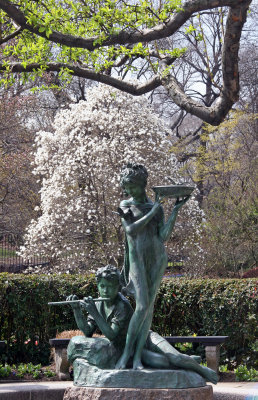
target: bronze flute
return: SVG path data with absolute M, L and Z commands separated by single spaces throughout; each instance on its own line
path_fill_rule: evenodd
M 59 305 L 76 304 L 80 303 L 84 304 L 83 300 L 69 300 L 67 301 L 50 302 L 48 302 L 48 305 Z M 98 298 L 94 299 L 90 299 L 93 300 L 94 302 L 103 301 L 107 301 L 111 299 L 108 298 Z

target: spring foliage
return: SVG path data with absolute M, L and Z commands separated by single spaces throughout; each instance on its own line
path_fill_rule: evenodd
M 256 267 L 257 241 L 257 143 L 256 135 L 258 123 L 258 114 L 254 114 L 240 111 L 230 112 L 230 118 L 222 123 L 216 130 L 207 125 L 202 136 L 202 141 L 206 145 L 198 147 L 199 155 L 196 161 L 195 182 L 201 177 L 209 191 L 207 199 L 204 203 L 206 218 L 207 245 L 209 249 L 207 261 L 212 269 L 216 269 L 221 275 L 227 271 L 236 272 L 243 268 Z
M 149 56 L 150 49 L 139 42 L 130 48 L 124 43 L 118 46 L 105 47 L 106 41 L 110 36 L 115 35 L 124 30 L 150 28 L 167 20 L 170 15 L 180 11 L 181 0 L 169 0 L 158 11 L 150 1 L 142 0 L 135 4 L 110 0 L 104 1 L 94 0 L 87 2 L 65 0 L 65 1 L 48 0 L 46 1 L 19 1 L 15 3 L 23 14 L 26 26 L 36 30 L 32 33 L 25 29 L 16 41 L 11 41 L 3 48 L 3 54 L 7 59 L 12 56 L 19 60 L 24 68 L 28 65 L 35 63 L 41 63 L 41 73 L 46 69 L 47 62 L 53 60 L 53 52 L 55 55 L 55 61 L 63 63 L 64 67 L 61 71 L 63 78 L 70 72 L 69 67 L 65 68 L 65 64 L 69 65 L 78 61 L 99 72 L 116 65 L 114 59 L 124 56 L 132 57 L 136 55 Z M 51 41 L 53 37 L 53 32 L 58 32 L 66 37 L 81 38 L 86 42 L 86 38 L 92 38 L 90 46 L 78 42 L 71 49 L 70 44 L 54 40 L 57 51 L 53 51 L 53 45 Z M 0 10 L 0 18 L 5 28 L 3 36 L 7 37 L 17 31 L 17 27 L 5 12 Z M 181 54 L 180 48 L 173 51 L 167 50 L 167 53 L 177 56 Z M 3 6 L 5 11 L 9 11 Z M 32 73 L 36 74 L 36 69 Z
M 53 132 L 40 131 L 36 138 L 35 171 L 42 179 L 40 216 L 30 224 L 22 253 L 26 256 L 40 252 L 57 261 L 59 270 L 66 270 L 73 266 L 92 269 L 111 260 L 121 265 L 123 257 L 123 235 L 119 216 L 115 213 L 123 193 L 119 185 L 119 174 L 123 165 L 133 161 L 146 166 L 149 172 L 148 188 L 151 188 L 154 184 L 171 183 L 169 179 L 180 180 L 177 161 L 174 155 L 169 152 L 170 143 L 166 135 L 167 128 L 146 103 L 145 98 L 136 98 L 105 86 L 98 86 L 89 91 L 87 101 L 71 105 L 70 109 L 61 111 L 55 120 Z M 202 213 L 193 197 L 185 206 L 177 223 L 173 251 L 178 255 L 180 245 L 181 256 L 190 257 L 190 253 L 203 257 L 198 243 Z M 169 204 L 168 209 L 172 209 L 173 205 Z M 171 245 L 168 252 L 172 252 Z
M 41 76 L 50 71 L 59 74 L 59 80 L 67 82 L 73 75 L 108 84 L 123 91 L 136 95 L 147 93 L 160 86 L 167 88 L 170 97 L 179 107 L 209 123 L 219 125 L 238 98 L 239 87 L 238 78 L 238 51 L 241 34 L 251 0 L 194 0 L 183 2 L 179 0 L 167 0 L 160 2 L 149 0 L 139 0 L 132 2 L 116 0 L 91 0 L 87 2 L 76 0 L 18 0 L 14 2 L 7 0 L 0 0 L 0 43 L 3 55 L 0 59 L 0 86 L 15 83 L 15 73 L 20 74 L 23 81 Z M 222 71 L 223 81 L 221 87 L 213 82 L 214 72 L 209 70 L 208 76 L 215 90 L 219 89 L 219 97 L 209 105 L 197 101 L 186 93 L 174 74 L 170 75 L 173 63 L 185 53 L 184 43 L 180 42 L 179 47 L 175 47 L 175 42 L 170 43 L 170 39 L 182 28 L 184 35 L 193 35 L 192 40 L 196 43 L 203 40 L 204 32 L 200 24 L 200 13 L 217 13 L 216 8 L 220 9 L 222 23 L 218 25 L 218 37 L 224 45 L 221 54 L 221 61 L 218 66 Z M 126 79 L 127 71 L 136 72 L 137 83 Z M 225 7 L 229 7 L 225 27 L 222 18 Z M 56 87 L 53 81 L 50 87 Z

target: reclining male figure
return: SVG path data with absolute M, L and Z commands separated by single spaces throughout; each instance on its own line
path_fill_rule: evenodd
M 120 280 L 120 271 L 112 265 L 108 265 L 97 270 L 96 275 L 97 286 L 100 297 L 108 300 L 93 301 L 92 297 L 84 297 L 83 301 L 71 304 L 78 328 L 85 334 L 84 343 L 88 349 L 93 340 L 105 343 L 105 351 L 101 352 L 98 367 L 103 368 L 104 364 L 107 368 L 107 354 L 112 354 L 112 365 L 114 365 L 121 355 L 125 344 L 126 338 L 127 330 L 131 317 L 134 312 L 129 302 L 119 291 L 121 287 Z M 205 380 L 213 383 L 217 383 L 218 379 L 216 372 L 209 368 L 200 365 L 196 360 L 196 356 L 190 356 L 182 354 L 179 352 L 157 333 L 150 331 L 142 355 L 142 362 L 144 366 L 157 369 L 170 369 L 177 368 L 194 371 L 201 375 Z M 77 336 L 71 339 L 68 348 L 68 356 L 71 363 L 77 358 L 83 358 L 80 354 L 81 348 L 83 347 L 82 338 Z M 108 340 L 104 342 L 97 338 L 88 340 L 98 328 Z M 77 296 L 71 295 L 66 298 L 67 301 L 76 300 Z M 89 314 L 87 319 L 83 312 L 84 307 Z M 80 345 L 76 346 L 79 339 Z M 103 356 L 103 363 L 100 361 Z M 109 351 L 106 350 L 108 345 Z M 86 360 L 91 363 L 90 359 Z

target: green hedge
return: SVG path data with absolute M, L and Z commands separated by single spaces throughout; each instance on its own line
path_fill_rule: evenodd
M 228 335 L 230 340 L 223 346 L 225 357 L 236 357 L 240 360 L 248 358 L 252 352 L 255 339 L 255 330 L 257 326 L 257 298 L 256 293 L 257 279 L 238 280 L 189 280 L 181 279 L 165 279 L 162 284 L 157 298 L 152 328 L 162 335 Z M 93 276 L 71 275 L 21 275 L 1 273 L 0 278 L 0 340 L 7 340 L 7 350 L 2 357 L 2 361 L 15 362 L 40 362 L 47 365 L 50 351 L 48 342 L 49 338 L 55 337 L 57 331 L 77 329 L 70 306 L 47 306 L 48 301 L 54 301 L 63 300 L 68 294 L 76 294 L 81 298 L 86 295 L 96 296 L 96 286 Z
M 50 352 L 49 338 L 54 338 L 57 332 L 61 332 L 64 330 L 77 329 L 72 312 L 71 307 L 67 306 L 48 306 L 48 301 L 55 301 L 64 300 L 68 294 L 77 294 L 80 298 L 86 295 L 96 296 L 96 287 L 93 275 L 91 277 L 68 275 L 28 275 L 0 273 L 0 302 L 1 306 L 0 317 L 0 340 L 7 340 L 7 351 L 2 358 L 10 363 L 23 362 L 30 362 L 48 364 Z
M 158 331 L 163 335 L 191 335 L 196 334 L 199 336 L 229 336 L 228 341 L 222 346 L 221 353 L 225 359 L 234 360 L 238 363 L 250 361 L 252 365 L 257 358 L 254 350 L 257 345 L 257 279 L 224 279 L 215 280 L 210 279 L 190 280 L 183 279 L 175 280 L 163 280 L 157 300 L 153 322 L 153 329 Z

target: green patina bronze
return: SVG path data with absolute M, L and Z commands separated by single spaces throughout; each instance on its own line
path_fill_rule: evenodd
M 130 164 L 123 169 L 121 176 L 121 184 L 126 194 L 132 196 L 127 200 L 123 200 L 118 209 L 126 237 L 124 266 L 122 279 L 119 271 L 112 265 L 100 268 L 96 274 L 96 279 L 100 298 L 94 299 L 87 297 L 77 302 L 77 297 L 72 295 L 67 298 L 67 303 L 72 307 L 78 328 L 83 332 L 85 336 L 77 336 L 71 339 L 67 351 L 69 360 L 74 364 L 74 384 L 81 386 L 128 387 L 134 379 L 135 387 L 162 387 L 166 388 L 177 387 L 193 387 L 204 386 L 206 381 L 216 383 L 218 379 L 216 374 L 213 370 L 199 365 L 195 356 L 188 356 L 180 353 L 158 334 L 150 330 L 152 319 L 154 302 L 167 264 L 167 260 L 164 243 L 169 237 L 173 229 L 179 209 L 185 204 L 189 197 L 185 197 L 181 200 L 177 199 L 171 214 L 166 223 L 161 203 L 164 197 L 158 190 L 154 204 L 146 195 L 147 171 L 143 166 Z M 122 281 L 124 293 L 134 296 L 136 305 L 134 311 L 127 299 L 120 292 Z M 97 329 L 101 331 L 104 337 L 91 337 Z M 153 378 L 154 371 L 156 375 L 154 385 Z
M 124 349 L 129 324 L 134 312 L 128 300 L 119 292 L 120 286 L 120 273 L 113 265 L 108 265 L 99 269 L 96 274 L 97 284 L 100 296 L 110 300 L 100 300 L 87 297 L 76 303 L 77 296 L 68 296 L 67 301 L 73 309 L 78 328 L 83 332 L 85 336 L 77 336 L 71 339 L 67 351 L 69 361 L 74 364 L 74 381 L 81 386 L 90 386 L 108 384 L 105 380 L 111 380 L 113 386 L 116 378 L 124 388 L 132 381 L 128 376 L 128 369 L 125 374 L 114 368 Z M 205 379 L 216 383 L 217 379 L 216 373 L 208 368 L 200 366 L 194 356 L 182 355 L 163 338 L 155 332 L 149 331 L 145 345 L 142 352 L 142 361 L 145 368 L 142 374 L 133 373 L 137 387 L 149 387 L 153 384 L 153 375 L 150 374 L 149 369 L 162 370 L 173 370 L 173 368 L 182 368 L 193 371 L 186 380 L 184 373 L 177 372 L 172 380 L 171 373 L 167 375 L 167 387 L 188 387 L 190 378 L 192 387 L 205 386 Z M 98 328 L 106 337 L 91 337 Z M 160 372 L 160 378 L 163 383 L 166 375 L 164 371 Z M 133 357 L 128 362 L 128 368 L 133 367 Z M 100 369 L 106 370 L 102 377 Z M 84 309 L 89 313 L 86 318 Z M 86 364 L 88 368 L 83 372 Z M 161 384 L 156 382 L 155 387 Z M 144 374 L 148 376 L 143 379 Z M 138 375 L 139 380 L 135 379 Z
M 121 369 L 125 368 L 130 356 L 134 351 L 133 362 L 133 369 L 142 369 L 143 367 L 141 360 L 143 351 L 151 324 L 153 315 L 153 309 L 155 300 L 167 263 L 167 258 L 164 243 L 170 236 L 174 226 L 179 209 L 186 203 L 190 196 L 184 197 L 181 201 L 177 200 L 171 214 L 166 222 L 165 222 L 163 209 L 161 203 L 164 197 L 158 191 L 154 203 L 147 197 L 145 189 L 147 184 L 148 173 L 145 167 L 141 165 L 129 164 L 122 170 L 121 177 L 121 185 L 125 193 L 131 196 L 128 200 L 122 201 L 119 208 L 122 223 L 126 237 L 124 271 L 124 275 L 128 293 L 133 294 L 136 303 L 136 307 L 128 328 L 128 332 L 125 347 L 122 355 L 115 368 Z

